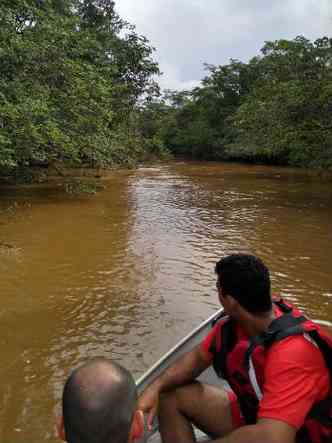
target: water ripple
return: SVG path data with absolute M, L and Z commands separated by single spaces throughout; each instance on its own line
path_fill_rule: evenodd
M 273 168 L 211 163 L 177 163 L 130 171 L 117 171 L 110 177 L 105 190 L 92 198 L 74 199 L 56 192 L 27 193 L 4 197 L 0 196 L 0 240 L 17 245 L 20 254 L 0 254 L 2 304 L 0 310 L 0 342 L 2 359 L 10 363 L 1 369 L 2 378 L 6 383 L 1 392 L 0 427 L 5 429 L 1 441 L 53 441 L 51 417 L 56 404 L 60 398 L 64 379 L 72 368 L 93 356 L 104 355 L 123 363 L 138 376 L 180 338 L 219 307 L 215 284 L 214 265 L 221 256 L 235 252 L 249 252 L 261 256 L 270 268 L 273 290 L 305 310 L 322 325 L 332 328 L 332 276 L 330 270 L 332 251 L 326 246 L 332 243 L 331 187 L 323 183 L 309 182 L 287 168 Z M 13 217 L 7 210 L 15 200 L 19 202 Z

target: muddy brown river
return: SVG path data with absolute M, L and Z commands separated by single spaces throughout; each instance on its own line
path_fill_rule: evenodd
M 104 183 L 106 188 L 93 196 L 73 196 L 56 189 L 34 188 L 0 189 L 0 356 L 0 441 L 4 443 L 55 442 L 53 422 L 59 403 L 63 383 L 70 370 L 93 355 L 110 357 L 125 365 L 138 377 L 173 344 L 218 308 L 213 263 L 223 255 L 240 251 L 258 254 L 270 267 L 274 292 L 282 294 L 321 323 L 332 329 L 332 184 L 290 169 L 269 167 L 206 163 L 174 163 L 113 173 Z

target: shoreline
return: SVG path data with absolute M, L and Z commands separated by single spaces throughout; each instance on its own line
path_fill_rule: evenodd
M 149 166 L 157 164 L 167 164 L 169 161 L 155 159 L 152 161 L 139 163 L 134 166 L 122 165 L 105 168 L 76 167 L 60 167 L 54 168 L 33 167 L 29 168 L 25 171 L 26 177 L 18 180 L 16 175 L 12 175 L 0 176 L 0 189 L 39 188 L 63 188 L 69 183 L 97 184 L 106 181 L 112 177 L 115 172 L 127 171 L 136 169 L 143 166 Z M 256 163 L 217 161 L 201 161 L 193 159 L 175 158 L 170 162 L 174 163 L 179 162 L 185 162 L 189 164 L 201 163 L 214 164 L 212 163 L 235 164 L 243 166 L 247 166 L 249 173 L 251 168 L 259 167 L 266 168 L 266 173 L 271 168 L 272 175 L 277 172 L 272 169 L 277 169 L 279 173 L 291 176 L 301 176 L 306 179 L 320 180 L 324 182 L 332 182 L 332 170 L 298 168 L 290 166 L 284 166 Z

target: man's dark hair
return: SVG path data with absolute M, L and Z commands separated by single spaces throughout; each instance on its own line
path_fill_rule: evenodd
M 129 372 L 119 365 L 103 358 L 96 358 L 73 371 L 65 384 L 63 395 L 63 414 L 66 439 L 68 443 L 127 443 L 133 417 L 137 402 L 137 394 L 135 382 Z
M 220 285 L 224 296 L 231 295 L 244 309 L 253 314 L 261 314 L 269 312 L 272 308 L 272 303 L 270 289 L 270 278 L 268 269 L 260 259 L 252 255 L 251 254 L 233 254 L 223 258 L 216 263 L 215 271 L 218 276 Z

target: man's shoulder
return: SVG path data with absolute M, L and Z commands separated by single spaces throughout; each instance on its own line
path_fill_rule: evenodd
M 304 333 L 304 334 L 286 337 L 286 338 L 273 344 L 269 350 L 267 356 L 267 361 L 273 364 L 301 365 L 303 369 L 316 367 L 325 368 L 325 363 L 324 358 L 320 350 L 317 345 L 308 334 Z
M 319 348 L 311 340 L 309 336 L 301 335 L 296 336 L 290 336 L 279 342 L 274 343 L 268 351 L 266 358 L 266 362 L 264 371 L 265 383 L 288 386 L 298 387 L 295 389 L 302 389 L 310 382 L 312 388 L 317 390 L 320 399 L 324 398 L 328 392 L 331 381 L 331 377 L 323 356 Z
M 271 347 L 271 348 L 281 350 L 292 350 L 299 349 L 299 351 L 311 349 L 313 345 L 316 349 L 317 347 L 316 343 L 312 340 L 310 336 L 304 332 L 303 334 L 293 335 L 288 336 L 279 341 L 276 341 Z

